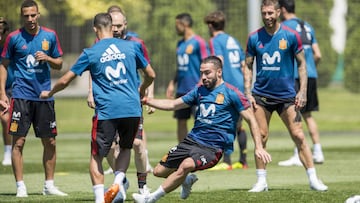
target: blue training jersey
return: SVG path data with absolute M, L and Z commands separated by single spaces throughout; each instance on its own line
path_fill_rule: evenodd
M 307 76 L 310 78 L 317 78 L 318 76 L 315 62 L 312 47 L 313 44 L 317 44 L 317 41 L 315 37 L 315 32 L 312 26 L 308 23 L 304 21 L 304 27 L 306 32 L 306 36 L 307 40 L 311 43 L 307 44 L 303 43 L 304 52 L 306 61 L 307 72 Z M 302 29 L 298 18 L 295 18 L 284 21 L 283 24 L 298 32 L 298 33 L 301 37 L 301 33 Z M 296 71 L 295 72 L 295 78 L 299 78 L 298 72 Z M 297 64 L 295 59 L 295 70 L 298 70 L 297 69 Z
M 182 97 L 182 100 L 189 105 L 196 105 L 197 107 L 194 126 L 188 136 L 195 141 L 203 145 L 223 150 L 224 151 L 233 151 L 233 144 L 236 132 L 236 125 L 240 115 L 240 112 L 250 107 L 250 104 L 247 98 L 235 87 L 225 82 L 212 90 L 210 90 L 201 85 L 196 86 L 192 91 Z
M 245 54 L 240 44 L 236 39 L 229 35 L 225 33 L 221 33 L 210 39 L 209 47 L 211 55 L 222 56 L 223 60 L 223 80 L 231 84 L 236 87 L 243 92 L 244 90 L 244 78 L 242 70 L 241 62 L 245 61 Z
M 205 40 L 199 36 L 195 35 L 189 39 L 185 41 L 186 40 L 180 40 L 177 45 L 177 52 L 176 50 L 177 58 L 177 72 L 176 76 L 177 76 L 176 80 L 177 84 L 177 94 L 185 94 L 189 91 L 194 88 L 199 81 L 200 77 L 200 65 L 202 60 L 209 55 L 209 51 Z
M 45 101 L 39 98 L 40 93 L 45 90 L 49 91 L 51 89 L 50 66 L 47 62 L 44 62 L 35 60 L 35 54 L 37 51 L 41 51 L 54 58 L 61 57 L 63 54 L 57 35 L 54 31 L 45 27 L 40 27 L 39 32 L 35 35 L 31 35 L 22 28 L 9 34 L 4 45 L 4 49 L 1 56 L 11 61 L 11 66 L 14 70 L 14 75 L 15 79 L 13 84 L 12 97 L 15 98 L 37 101 Z M 53 100 L 53 97 L 45 100 Z
M 137 45 L 133 42 L 115 38 L 107 38 L 99 41 L 90 48 L 85 48 L 75 64 L 71 69 L 76 75 L 80 75 L 85 71 L 89 70 L 92 78 L 93 95 L 96 106 L 95 110 L 99 120 L 105 120 L 118 118 L 137 117 L 141 116 L 140 96 L 138 90 L 138 86 L 137 69 L 147 67 L 148 63 Z
M 302 43 L 299 35 L 291 29 L 281 24 L 278 31 L 273 35 L 269 35 L 263 27 L 249 35 L 248 40 L 246 53 L 248 57 L 256 57 L 256 80 L 252 92 L 261 96 L 272 98 L 292 98 L 296 96 L 294 73 L 294 61 L 296 54 L 302 51 Z

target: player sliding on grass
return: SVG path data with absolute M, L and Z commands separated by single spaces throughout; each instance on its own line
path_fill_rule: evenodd
M 223 81 L 222 76 L 222 62 L 217 56 L 210 56 L 203 60 L 200 67 L 201 80 L 203 84 L 196 87 L 187 94 L 174 100 L 168 99 L 157 99 L 143 98 L 143 103 L 162 110 L 176 110 L 188 107 L 194 105 L 198 106 L 196 114 L 194 127 L 184 140 L 174 147 L 164 156 L 160 162 L 154 169 L 154 176 L 166 178 L 155 192 L 148 194 L 133 193 L 134 201 L 138 203 L 150 203 L 155 202 L 167 193 L 171 192 L 181 185 L 182 186 L 180 198 L 185 199 L 190 195 L 192 185 L 198 180 L 195 174 L 189 174 L 198 170 L 202 170 L 213 167 L 220 159 L 224 151 L 229 150 L 233 150 L 233 143 L 236 131 L 236 124 L 240 115 L 249 124 L 251 133 L 255 144 L 255 158 L 266 164 L 271 161 L 271 157 L 262 146 L 261 138 L 259 129 L 248 100 L 238 89 Z

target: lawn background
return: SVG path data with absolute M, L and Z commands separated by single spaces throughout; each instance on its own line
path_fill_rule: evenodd
M 186 202 L 344 202 L 347 197 L 356 194 L 360 194 L 360 173 L 359 169 L 360 159 L 360 110 L 358 106 L 360 99 L 360 95 L 352 94 L 340 88 L 331 88 L 319 90 L 321 111 L 315 114 L 321 133 L 321 140 L 325 156 L 325 164 L 316 166 L 318 175 L 329 187 L 329 192 L 315 192 L 310 190 L 305 172 L 302 167 L 278 167 L 277 162 L 288 158 L 292 154 L 293 144 L 278 117 L 275 113 L 271 125 L 270 138 L 268 144 L 268 150 L 273 158 L 273 162 L 268 165 L 268 183 L 271 191 L 264 193 L 248 193 L 247 190 L 256 182 L 255 169 L 252 154 L 253 144 L 249 135 L 248 143 L 249 153 L 248 159 L 250 167 L 248 170 L 238 170 L 214 172 L 210 171 L 201 171 L 197 173 L 199 180 L 193 187 L 193 193 Z M 44 176 L 41 161 L 42 148 L 39 140 L 30 132 L 24 151 L 25 174 L 24 179 L 28 187 L 29 197 L 24 199 L 15 198 L 16 187 L 11 168 L 0 166 L 0 202 L 94 202 L 88 170 L 90 143 L 89 129 L 91 128 L 91 118 L 93 111 L 86 106 L 86 98 L 66 99 L 56 98 L 57 122 L 59 134 L 57 140 L 57 164 L 55 182 L 58 187 L 68 193 L 69 197 L 45 197 L 41 195 Z M 175 121 L 172 117 L 172 112 L 157 111 L 152 116 L 145 115 L 145 122 L 144 126 L 148 135 L 148 148 L 151 162 L 154 166 L 169 148 L 176 144 Z M 131 184 L 126 202 L 132 202 L 131 193 L 136 191 L 136 172 L 132 160 L 128 173 Z M 163 197 L 159 202 L 185 202 L 178 197 L 179 189 Z M 148 178 L 148 186 L 154 190 L 161 184 L 162 179 L 154 177 L 150 174 Z M 106 187 L 112 183 L 113 176 L 109 175 L 104 178 Z M 234 162 L 238 157 L 238 148 L 235 144 L 235 151 L 232 156 Z M 192 121 L 188 121 L 190 127 Z M 103 167 L 107 167 L 106 161 Z

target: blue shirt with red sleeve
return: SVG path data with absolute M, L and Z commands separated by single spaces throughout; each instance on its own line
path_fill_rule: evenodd
M 197 106 L 197 109 L 195 117 L 194 126 L 188 136 L 195 141 L 203 145 L 214 148 L 221 149 L 229 153 L 233 151 L 233 144 L 236 133 L 236 125 L 240 115 L 240 112 L 250 107 L 250 104 L 247 98 L 235 87 L 228 83 L 224 82 L 213 90 L 208 89 L 202 85 L 199 85 L 185 95 L 181 97 L 184 102 L 185 103 L 191 106 L 193 105 Z
M 11 60 L 11 68 L 13 68 L 14 74 L 14 80 L 12 93 L 12 97 L 15 98 L 37 101 L 44 101 L 44 99 L 40 99 L 39 96 L 42 91 L 49 91 L 51 88 L 50 65 L 46 62 L 42 61 L 38 61 L 34 58 L 37 51 L 41 51 L 53 58 L 61 57 L 63 54 L 57 35 L 55 31 L 45 27 L 40 27 L 39 32 L 35 35 L 31 35 L 23 28 L 17 30 L 9 34 L 5 42 L 1 57 Z M 46 100 L 53 100 L 53 97 L 52 97 Z
M 189 91 L 194 88 L 199 81 L 200 77 L 200 66 L 202 59 L 206 58 L 209 54 L 209 50 L 206 41 L 198 35 L 194 35 L 194 36 L 187 40 L 180 40 L 177 45 L 176 56 L 177 54 L 177 71 L 176 76 L 177 90 L 177 94 L 181 95 L 185 94 Z
M 303 50 L 301 39 L 297 32 L 282 24 L 281 24 L 277 32 L 273 36 L 267 33 L 264 27 L 263 27 L 249 35 L 248 40 L 246 53 L 247 57 L 256 57 L 256 80 L 252 92 L 261 96 L 272 98 L 294 98 L 296 94 L 295 88 L 294 69 L 294 63 L 296 54 L 297 54 Z

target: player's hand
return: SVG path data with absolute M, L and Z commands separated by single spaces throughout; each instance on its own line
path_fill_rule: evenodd
M 42 51 L 37 51 L 35 54 L 35 59 L 40 62 L 45 61 L 43 62 L 47 62 L 49 58 L 49 56 L 45 53 Z
M 302 91 L 299 91 L 296 96 L 295 99 L 295 110 L 297 111 L 304 107 L 306 105 L 307 99 L 306 92 Z
M 247 94 L 246 96 L 249 100 L 253 109 L 256 110 L 258 107 L 255 99 L 251 94 Z
M 93 110 L 95 108 L 95 104 L 92 92 L 89 92 L 87 99 L 87 103 L 88 107 L 92 108 Z
M 44 99 L 49 99 L 47 98 L 52 97 L 50 95 L 50 91 L 42 91 L 39 97 L 39 98 Z
M 1 95 L 0 96 L 0 100 L 7 104 L 8 106 L 9 104 L 9 99 L 5 93 Z
M 153 114 L 154 113 L 156 109 L 147 105 L 145 105 L 145 110 L 146 110 L 148 114 Z
M 261 159 L 263 162 L 263 163 L 267 164 L 271 162 L 272 161 L 271 156 L 266 150 L 262 148 L 263 149 L 255 149 L 255 156 L 257 159 Z
M 0 100 L 0 114 L 2 115 L 6 113 L 8 111 L 9 107 L 8 103 L 7 103 L 4 101 Z

